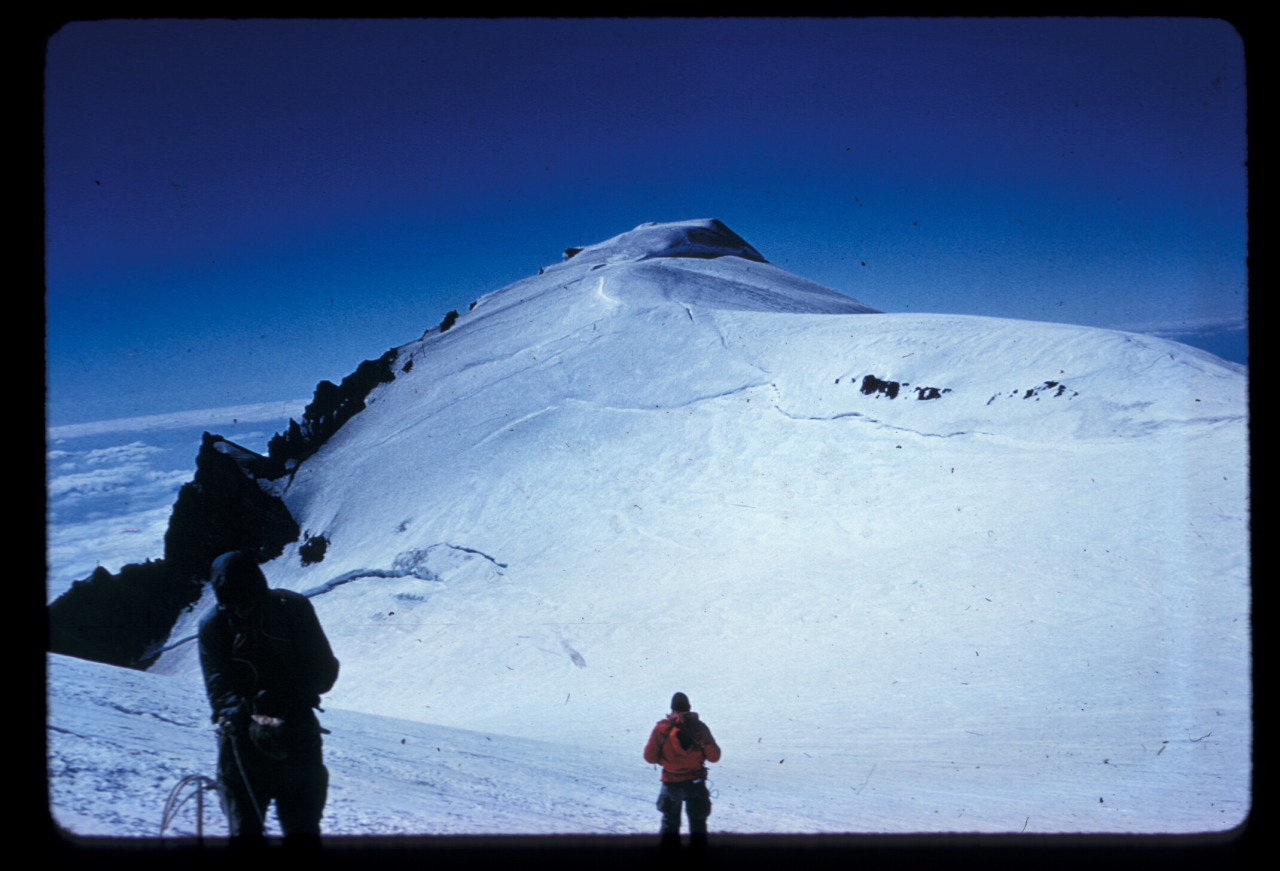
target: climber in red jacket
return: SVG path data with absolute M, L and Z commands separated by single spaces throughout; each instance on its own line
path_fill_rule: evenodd
M 721 751 L 710 730 L 690 708 L 689 700 L 683 692 L 676 692 L 671 701 L 671 713 L 655 725 L 644 750 L 644 757 L 647 762 L 660 765 L 662 786 L 656 806 L 663 815 L 661 830 L 663 847 L 678 847 L 681 811 L 682 805 L 688 816 L 692 847 L 705 847 L 707 836 L 707 818 L 711 811 L 711 801 L 706 781 L 707 775 L 706 762 L 719 762 Z

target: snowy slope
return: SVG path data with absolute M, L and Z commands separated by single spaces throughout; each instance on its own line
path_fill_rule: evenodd
M 326 763 L 332 777 L 324 827 L 331 834 L 370 835 L 512 833 L 635 833 L 649 830 L 646 809 L 652 802 L 649 773 L 623 764 L 623 753 L 589 759 L 568 757 L 557 746 L 333 709 L 320 715 L 332 734 L 326 744 Z M 201 689 L 193 683 L 55 655 L 50 657 L 50 790 L 53 819 L 61 829 L 80 835 L 153 838 L 170 837 L 227 836 L 227 826 L 214 794 L 207 794 L 202 821 L 192 789 L 181 790 L 182 807 L 171 822 L 163 818 L 167 800 L 185 776 L 215 774 L 216 742 Z M 267 834 L 280 834 L 272 814 Z
M 399 350 L 394 381 L 375 389 L 366 408 L 277 487 L 303 530 L 331 539 L 325 561 L 303 567 L 295 546 L 265 569 L 273 584 L 311 593 L 344 669 L 328 705 L 425 723 L 634 755 L 674 689 L 687 691 L 726 749 L 719 780 L 727 801 L 757 789 L 792 793 L 793 822 L 767 815 L 738 830 L 937 831 L 1199 831 L 1234 827 L 1249 810 L 1250 730 L 1246 377 L 1243 368 L 1171 341 L 1083 327 L 959 316 L 886 314 L 770 265 L 718 221 L 643 225 L 483 298 L 447 332 L 433 330 Z M 199 670 L 189 642 L 165 655 L 154 671 L 196 682 Z

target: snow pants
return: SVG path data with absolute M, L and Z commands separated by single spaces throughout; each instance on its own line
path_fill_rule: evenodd
M 219 783 L 232 841 L 244 844 L 262 839 L 268 806 L 274 801 L 278 820 L 286 843 L 318 842 L 322 812 L 326 801 L 329 776 L 323 761 L 318 724 L 314 735 L 287 745 L 287 752 L 264 753 L 247 735 L 223 735 L 219 750 Z
M 707 819 L 711 812 L 712 805 L 706 781 L 701 779 L 692 781 L 663 783 L 657 802 L 657 808 L 662 814 L 661 834 L 665 837 L 678 837 L 680 829 L 682 806 L 687 814 L 690 834 L 697 839 L 705 839 L 707 831 Z

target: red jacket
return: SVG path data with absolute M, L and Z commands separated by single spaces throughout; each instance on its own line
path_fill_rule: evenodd
M 662 768 L 661 781 L 666 782 L 684 782 L 704 778 L 708 775 L 704 762 L 717 762 L 721 757 L 721 752 L 710 730 L 694 712 L 673 712 L 655 725 L 644 751 L 644 759 L 651 764 L 660 764 Z M 672 729 L 678 725 L 680 733 L 692 741 L 686 750 L 677 738 L 671 737 Z

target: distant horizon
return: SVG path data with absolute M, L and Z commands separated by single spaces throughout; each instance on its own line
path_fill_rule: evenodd
M 284 419 L 301 415 L 311 398 L 296 399 L 203 409 L 184 409 L 139 416 L 53 425 L 47 427 L 48 437 L 56 439 L 103 435 L 113 432 L 142 432 L 150 430 L 184 428 L 229 420 L 236 424 Z

